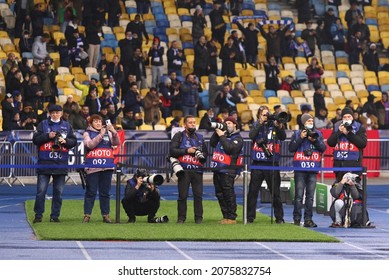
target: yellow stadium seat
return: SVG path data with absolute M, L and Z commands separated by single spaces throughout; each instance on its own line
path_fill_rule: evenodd
M 147 124 L 143 124 L 137 129 L 142 130 L 153 130 L 153 129 L 152 125 Z
M 113 28 L 113 32 L 114 34 L 119 33 L 124 33 L 125 31 L 124 27 L 120 26 L 116 26 L 114 27 Z
M 350 84 L 342 84 L 341 83 L 340 88 L 342 92 L 349 91 L 353 90 L 353 86 Z
M 357 97 L 361 99 L 364 98 L 366 98 L 369 94 L 367 90 L 359 90 L 361 91 L 357 91 Z
M 71 66 L 70 71 L 72 75 L 83 73 L 84 73 L 84 72 L 83 68 L 79 67 L 72 67 Z
M 90 81 L 89 80 L 89 76 L 83 73 L 76 73 L 75 76 L 75 80 L 81 83 L 86 82 Z
M 382 96 L 382 92 L 380 91 L 371 91 L 370 94 L 374 95 L 376 97 L 375 100 L 376 101 L 381 100 Z
M 254 103 L 259 104 L 263 104 L 267 103 L 267 101 L 265 97 L 261 96 L 253 96 Z
M 378 81 L 376 77 L 372 77 L 370 78 L 366 78 L 365 80 L 365 84 L 368 85 L 378 85 Z
M 323 65 L 325 70 L 332 70 L 332 71 L 337 69 L 335 64 L 333 63 L 328 63 L 330 64 L 325 64 Z
M 76 92 L 74 88 L 63 88 L 63 91 L 64 95 L 74 95 L 72 96 L 76 95 Z
M 332 77 L 325 77 L 324 79 L 324 83 L 327 85 L 332 84 L 337 84 L 336 78 Z
M 345 71 L 350 70 L 350 68 L 348 64 L 348 62 L 347 62 L 343 64 L 338 64 L 337 67 L 338 70 L 341 71 Z
M 64 88 L 68 87 L 68 83 L 67 81 L 59 80 L 58 79 L 56 86 L 59 88 Z
M 280 104 L 281 104 L 280 98 L 278 97 L 271 96 L 273 97 L 268 97 L 268 100 L 267 100 L 269 104 L 269 105 Z
M 250 92 L 250 96 L 253 97 L 259 96 L 263 96 L 262 92 L 259 90 L 251 90 Z
M 378 31 L 371 31 L 370 34 L 370 41 L 374 43 L 378 43 L 380 40 L 380 35 Z
M 299 90 L 293 90 L 290 92 L 290 96 L 294 98 L 297 97 L 304 97 L 303 92 Z

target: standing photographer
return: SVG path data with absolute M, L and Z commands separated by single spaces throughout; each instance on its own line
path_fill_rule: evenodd
M 62 107 L 59 105 L 50 105 L 49 110 L 49 118 L 39 123 L 36 131 L 33 136 L 33 143 L 38 146 L 38 165 L 43 165 L 45 166 L 37 169 L 37 190 L 34 207 L 35 217 L 32 223 L 37 223 L 42 222 L 43 214 L 45 210 L 45 198 L 51 176 L 53 179 L 53 194 L 50 218 L 50 222 L 60 222 L 59 217 L 62 204 L 62 194 L 65 183 L 65 178 L 68 173 L 68 169 L 61 166 L 68 164 L 69 150 L 77 145 L 77 140 L 69 123 L 61 119 L 62 115 Z
M 129 219 L 128 220 L 129 223 L 135 223 L 136 219 L 136 216 L 148 216 L 148 223 L 167 223 L 169 220 L 167 216 L 155 217 L 156 214 L 160 206 L 160 192 L 157 185 L 163 183 L 163 179 L 162 182 L 153 179 L 151 183 L 147 181 L 152 177 L 146 169 L 137 169 L 133 177 L 127 183 L 125 191 L 125 195 L 122 200 L 122 204 L 125 211 Z
M 110 210 L 110 193 L 112 176 L 114 168 L 112 165 L 114 164 L 113 147 L 120 145 L 120 140 L 117 132 L 109 120 L 104 126 L 103 124 L 103 120 L 100 115 L 94 114 L 90 118 L 88 127 L 83 135 L 83 142 L 86 150 L 85 153 L 85 165 L 96 165 L 100 167 L 85 167 L 86 177 L 86 189 L 84 199 L 84 214 L 83 223 L 88 223 L 90 220 L 96 196 L 98 190 L 99 194 L 100 208 L 104 223 L 111 223 L 111 220 L 109 216 Z M 103 165 L 109 165 L 106 167 Z
M 313 203 L 318 171 L 314 171 L 311 169 L 321 167 L 321 163 L 322 153 L 326 150 L 326 146 L 324 142 L 323 137 L 320 131 L 314 129 L 314 122 L 313 118 L 310 114 L 304 113 L 301 118 L 301 121 L 304 127 L 304 130 L 297 130 L 292 136 L 289 146 L 289 151 L 294 153 L 293 165 L 296 169 L 294 172 L 295 188 L 295 192 L 293 218 L 295 225 L 299 226 L 301 220 L 302 214 L 304 191 L 305 193 L 304 227 L 318 227 L 312 220 L 313 212 Z
M 284 124 L 278 120 L 274 119 L 276 115 L 270 115 L 268 106 L 261 106 L 258 111 L 257 120 L 250 131 L 249 136 L 252 141 L 252 149 L 251 153 L 252 165 L 270 167 L 279 166 L 281 142 L 286 139 L 286 134 Z M 248 195 L 247 222 L 252 223 L 256 216 L 256 205 L 259 191 L 263 181 L 265 180 L 272 197 L 273 205 L 275 213 L 276 223 L 278 224 L 285 223 L 283 218 L 284 214 L 280 191 L 281 178 L 279 170 L 269 170 L 253 169 L 251 172 Z
M 337 122 L 335 125 L 332 133 L 328 139 L 327 142 L 330 147 L 334 147 L 334 154 L 333 152 L 334 162 L 333 167 L 362 167 L 363 150 L 367 144 L 367 137 L 365 128 L 353 119 L 353 110 L 347 107 L 343 109 L 341 114 L 342 120 Z M 343 176 L 347 171 L 335 171 L 336 178 L 337 182 L 341 180 Z
M 192 186 L 193 197 L 194 201 L 194 214 L 195 223 L 198 224 L 202 223 L 203 217 L 203 207 L 202 203 L 203 187 L 203 172 L 202 168 L 208 156 L 208 151 L 202 135 L 196 132 L 196 121 L 195 117 L 191 115 L 187 115 L 184 119 L 184 124 L 185 130 L 176 133 L 171 140 L 169 152 L 170 156 L 178 159 L 184 171 L 183 175 L 178 177 L 178 195 L 177 206 L 178 214 L 177 223 L 184 223 L 186 219 L 187 207 L 187 200 L 189 192 L 189 187 Z
M 217 123 L 215 131 L 210 140 L 210 145 L 215 148 L 212 158 L 211 167 L 216 169 L 214 171 L 213 181 L 215 188 L 215 193 L 219 203 L 223 217 L 219 224 L 236 224 L 237 211 L 236 196 L 234 189 L 235 176 L 240 174 L 240 169 L 226 169 L 229 167 L 242 166 L 243 160 L 243 139 L 239 132 L 237 120 L 233 117 L 229 117 L 224 120 L 224 125 Z

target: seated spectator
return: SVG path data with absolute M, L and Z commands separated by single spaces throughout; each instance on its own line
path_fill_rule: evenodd
M 123 110 L 124 115 L 121 121 L 122 128 L 125 130 L 135 130 L 144 123 L 141 117 L 139 117 L 139 114 L 135 115 L 134 116 L 134 112 L 129 109 L 124 109 L 124 112 Z
M 29 31 L 27 30 L 26 29 L 23 33 L 23 37 L 20 39 L 19 44 L 19 49 L 21 54 L 23 54 L 25 52 L 32 52 L 32 50 L 33 40 Z
M 88 127 L 89 123 L 90 114 L 89 113 L 89 109 L 88 105 L 83 104 L 79 112 L 73 112 L 69 117 L 69 121 L 74 129 L 77 130 L 84 130 Z
M 363 113 L 361 117 L 360 115 L 360 121 L 367 131 L 368 130 L 375 130 L 379 128 L 378 121 L 378 119 L 370 109 L 368 109 L 367 112 Z
M 334 127 L 337 122 L 342 120 L 341 112 L 342 110 L 341 108 L 337 108 L 336 110 L 336 114 L 334 118 L 331 119 L 331 121 L 333 124 Z
M 160 106 L 162 102 L 160 99 L 156 88 L 150 88 L 150 90 L 146 95 L 143 100 L 144 108 L 144 121 L 146 124 L 150 124 L 154 126 L 154 125 L 159 123 L 161 115 Z
M 302 105 L 301 108 L 301 114 L 298 114 L 296 118 L 297 120 L 297 125 L 298 125 L 300 130 L 304 129 L 304 125 L 302 123 L 301 118 L 303 114 L 309 114 L 312 110 L 310 106 L 311 105 Z
M 327 109 L 323 108 L 319 110 L 319 116 L 315 116 L 314 120 L 314 124 L 316 129 L 331 129 L 333 126 L 332 122 L 327 118 L 328 113 Z
M 322 67 L 320 66 L 317 58 L 315 57 L 314 56 L 311 60 L 310 64 L 308 66 L 305 71 L 308 79 L 308 83 L 309 83 L 311 88 L 314 88 L 314 85 L 320 83 L 321 81 L 321 76 L 322 76 L 324 72 Z
M 66 109 L 72 112 L 77 113 L 79 112 L 80 108 L 77 102 L 75 102 L 72 95 L 68 95 L 67 97 L 67 101 L 63 104 L 63 108 L 64 110 Z
M 215 118 L 214 110 L 211 108 L 209 108 L 202 118 L 201 118 L 199 126 L 199 129 L 205 129 L 209 131 L 213 130 L 210 125 L 210 122 L 222 122 L 216 116 Z
M 22 125 L 23 128 L 27 130 L 35 130 L 38 123 L 38 118 L 36 112 L 34 112 L 31 104 L 26 102 L 25 102 L 23 106 L 23 110 L 20 113 L 20 117 Z

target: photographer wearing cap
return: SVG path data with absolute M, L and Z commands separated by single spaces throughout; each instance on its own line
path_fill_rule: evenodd
M 261 106 L 258 111 L 257 120 L 254 124 L 249 133 L 249 136 L 252 141 L 252 146 L 251 155 L 252 165 L 263 166 L 279 166 L 281 142 L 286 139 L 285 125 L 277 120 L 270 120 L 269 108 L 266 106 Z M 249 186 L 248 197 L 247 222 L 252 223 L 256 216 L 256 208 L 259 191 L 264 179 L 273 198 L 273 205 L 275 213 L 276 223 L 280 224 L 284 222 L 283 216 L 284 216 L 283 208 L 280 191 L 281 178 L 279 170 L 269 170 L 253 169 L 251 172 L 251 176 Z
M 42 222 L 43 214 L 45 210 L 45 198 L 51 176 L 53 179 L 53 194 L 50 218 L 50 222 L 60 222 L 59 217 L 62 204 L 62 194 L 65 183 L 65 178 L 68 173 L 68 169 L 55 166 L 68 165 L 69 150 L 77 145 L 77 139 L 70 124 L 66 121 L 62 120 L 62 107 L 59 105 L 50 105 L 49 110 L 49 118 L 39 123 L 36 131 L 33 136 L 33 142 L 38 148 L 38 166 L 43 165 L 45 166 L 37 169 L 37 190 L 34 207 L 35 217 L 32 223 L 37 223 Z
M 345 227 L 354 227 L 369 226 L 370 223 L 367 211 L 365 214 L 366 223 L 363 222 L 363 189 L 360 183 L 360 178 L 357 174 L 349 173 L 344 174 L 340 181 L 335 181 L 330 191 L 331 195 L 335 198 L 330 208 L 330 215 L 333 222 L 330 226 L 334 228 Z
M 178 176 L 178 193 L 177 206 L 178 214 L 177 223 L 184 223 L 186 219 L 187 209 L 187 200 L 189 193 L 189 187 L 192 186 L 194 209 L 195 223 L 198 224 L 202 223 L 203 217 L 203 206 L 202 202 L 203 188 L 203 172 L 202 168 L 205 163 L 208 156 L 208 151 L 202 135 L 196 132 L 196 121 L 195 117 L 191 115 L 184 116 L 184 126 L 185 130 L 176 133 L 171 140 L 169 152 L 170 156 L 177 159 L 184 170 L 183 175 Z
M 167 223 L 169 220 L 167 216 L 155 217 L 156 214 L 160 206 L 160 192 L 156 183 L 144 182 L 147 177 L 149 176 L 149 172 L 145 169 L 137 169 L 133 177 L 127 183 L 125 190 L 125 195 L 122 201 L 122 205 L 129 219 L 128 220 L 129 223 L 135 223 L 136 219 L 136 216 L 148 216 L 148 223 Z
M 293 215 L 294 225 L 300 226 L 302 214 L 304 191 L 305 193 L 304 218 L 304 227 L 318 227 L 312 220 L 313 212 L 313 203 L 318 171 L 313 171 L 310 169 L 322 167 L 321 166 L 322 153 L 326 150 L 326 146 L 324 142 L 323 137 L 320 131 L 314 129 L 314 119 L 310 114 L 306 113 L 302 115 L 301 119 L 304 129 L 295 131 L 291 139 L 289 146 L 289 151 L 294 153 L 293 167 L 300 169 L 294 171 L 295 189 L 294 208 Z M 305 170 L 301 170 L 302 167 Z
M 99 193 L 100 209 L 104 224 L 105 223 L 111 223 L 111 220 L 109 216 L 110 210 L 110 193 L 112 177 L 114 167 L 111 166 L 114 165 L 113 147 L 120 145 L 120 140 L 117 132 L 109 120 L 103 124 L 103 119 L 100 115 L 94 114 L 89 118 L 89 125 L 83 135 L 83 142 L 85 149 L 85 165 L 95 165 L 100 167 L 85 167 L 86 177 L 86 184 L 84 200 L 84 214 L 83 223 L 88 223 L 90 220 L 96 197 L 98 191 Z M 110 167 L 106 167 L 103 165 L 111 165 Z
M 363 150 L 367 144 L 367 137 L 365 128 L 359 123 L 353 120 L 353 110 L 347 107 L 343 109 L 341 114 L 342 120 L 337 122 L 335 125 L 332 133 L 328 139 L 327 142 L 330 147 L 334 147 L 334 154 L 333 152 L 334 162 L 333 167 L 361 167 L 362 165 Z M 335 171 L 336 180 L 340 181 L 346 172 L 344 171 Z
M 233 117 L 229 117 L 224 120 L 224 129 L 216 128 L 215 131 L 210 140 L 210 145 L 215 148 L 212 157 L 211 167 L 215 168 L 213 177 L 213 181 L 215 188 L 215 194 L 218 199 L 223 218 L 219 223 L 222 224 L 236 224 L 237 211 L 236 196 L 234 189 L 235 177 L 240 174 L 241 169 L 219 169 L 221 168 L 232 167 L 236 166 L 241 168 L 243 161 L 243 139 L 239 132 L 237 120 Z

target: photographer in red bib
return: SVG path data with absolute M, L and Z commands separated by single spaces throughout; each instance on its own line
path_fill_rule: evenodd
M 333 167 L 362 167 L 363 150 L 367 144 L 367 137 L 365 128 L 359 123 L 354 121 L 353 116 L 353 112 L 351 108 L 347 107 L 342 110 L 341 114 L 342 120 L 338 121 L 335 125 L 332 133 L 328 139 L 327 142 L 330 147 L 334 147 L 333 157 L 334 161 Z M 336 179 L 337 182 L 341 181 L 344 174 L 348 172 L 347 170 L 343 171 L 335 171 Z M 355 173 L 362 173 L 360 172 L 354 172 Z

